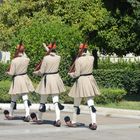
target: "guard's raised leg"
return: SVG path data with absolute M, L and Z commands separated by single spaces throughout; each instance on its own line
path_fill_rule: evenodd
M 28 95 L 27 94 L 23 94 L 22 97 L 24 103 L 25 111 L 26 113 L 24 118 L 23 121 L 28 122 L 30 121 L 30 109 L 31 103 L 28 99 Z
M 54 126 L 59 127 L 61 126 L 60 115 L 60 110 L 63 110 L 64 108 L 64 106 L 59 103 L 59 96 L 57 95 L 52 95 L 52 99 L 55 107 L 56 119 L 54 122 Z
M 94 106 L 94 104 L 93 97 L 88 97 L 87 99 L 87 103 L 90 109 L 91 119 L 92 123 L 91 121 L 91 124 L 89 124 L 89 129 L 94 130 L 98 129 L 97 128 L 96 119 L 96 110 Z

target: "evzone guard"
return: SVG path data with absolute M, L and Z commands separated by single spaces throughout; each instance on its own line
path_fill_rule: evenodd
M 12 83 L 10 88 L 9 93 L 11 96 L 11 101 L 10 110 L 4 110 L 4 114 L 6 118 L 6 119 L 11 120 L 15 118 L 13 114 L 14 110 L 15 108 L 16 110 L 16 100 L 20 97 L 22 97 L 24 104 L 26 114 L 25 112 L 25 114 L 24 121 L 29 122 L 30 120 L 30 107 L 31 103 L 28 98 L 28 93 L 32 92 L 34 91 L 34 87 L 33 87 L 32 83 L 27 74 L 27 70 L 30 60 L 26 55 L 25 52 L 25 48 L 21 41 L 19 44 L 20 45 L 17 45 L 14 57 L 11 62 L 11 64 L 7 72 L 6 73 L 11 76 L 12 76 Z
M 91 124 L 90 122 L 89 127 L 91 130 L 95 130 L 97 129 L 96 118 L 96 110 L 94 104 L 94 99 L 93 101 L 94 96 L 99 95 L 100 95 L 100 92 L 96 82 L 92 74 L 93 70 L 93 67 L 94 57 L 88 52 L 87 47 L 88 47 L 86 43 L 82 44 L 80 44 L 79 51 L 78 55 L 75 61 L 71 67 L 69 73 L 68 73 L 71 77 L 76 79 L 75 83 L 74 84 L 69 93 L 69 96 L 74 98 L 74 106 L 73 117 L 71 121 L 69 116 L 67 116 L 64 118 L 67 126 L 72 127 L 76 127 L 77 125 L 77 115 L 81 114 L 80 113 L 80 108 L 79 108 L 82 98 L 87 98 L 87 104 L 90 110 L 91 118 Z
M 60 76 L 58 71 L 60 63 L 61 58 L 60 56 L 56 54 L 56 43 L 54 42 L 52 43 L 51 43 L 47 46 L 43 43 L 44 46 L 46 51 L 46 55 L 36 68 L 34 74 L 43 76 L 42 77 L 41 80 L 35 91 L 40 94 L 40 104 L 38 112 L 38 115 L 34 114 L 36 113 L 31 113 L 31 118 L 32 118 L 34 122 L 41 123 L 42 123 L 42 116 L 45 111 L 46 113 L 46 104 L 45 106 L 47 99 L 48 95 L 50 95 L 52 96 L 52 100 L 55 108 L 56 118 L 56 119 L 54 122 L 54 126 L 59 127 L 61 126 L 60 115 L 60 110 L 63 110 L 64 108 L 64 106 L 59 103 L 59 94 L 65 91 L 65 88 L 62 80 Z

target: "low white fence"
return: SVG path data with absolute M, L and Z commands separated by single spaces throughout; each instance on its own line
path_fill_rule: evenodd
M 140 62 L 140 56 L 136 56 L 131 53 L 130 54 L 126 54 L 128 55 L 122 57 L 118 57 L 118 56 L 114 54 L 115 55 L 104 55 L 100 54 L 98 55 L 100 60 L 107 60 L 113 63 L 122 62 L 122 61 L 125 62 Z
M 5 63 L 6 63 L 10 61 L 10 52 L 8 52 L 0 51 L 0 62 Z

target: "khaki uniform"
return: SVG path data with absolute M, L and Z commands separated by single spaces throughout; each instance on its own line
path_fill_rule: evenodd
M 76 59 L 75 63 L 75 67 L 76 71 L 74 73 L 70 73 L 70 76 L 73 78 L 77 78 L 77 79 L 70 91 L 69 96 L 76 98 L 83 97 L 91 97 L 96 95 L 100 95 L 100 92 L 96 82 L 92 74 L 93 68 L 94 57 L 87 53 L 82 53 L 84 54 L 80 57 Z M 90 74 L 86 76 L 83 76 L 87 74 Z
M 7 72 L 9 75 L 13 76 L 13 81 L 10 88 L 9 93 L 10 94 L 16 95 L 17 94 L 26 93 L 33 92 L 34 90 L 34 88 L 30 79 L 26 73 L 27 73 L 27 69 L 29 64 L 30 59 L 22 55 L 19 57 L 17 57 L 12 60 L 10 70 L 11 71 Z
M 36 93 L 38 93 L 42 95 L 45 94 L 43 95 L 47 94 L 45 95 L 52 94 L 58 94 L 65 91 L 65 88 L 62 80 L 58 72 L 59 64 L 60 66 L 60 61 L 61 57 L 52 52 L 49 55 L 45 56 L 42 62 L 42 64 L 40 70 L 35 74 L 41 74 L 42 76 L 42 78 L 38 86 L 37 85 Z M 44 73 L 44 77 L 43 75 Z

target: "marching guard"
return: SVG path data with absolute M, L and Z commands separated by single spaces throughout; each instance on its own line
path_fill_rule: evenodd
M 60 115 L 60 110 L 63 110 L 64 108 L 64 106 L 59 103 L 59 94 L 65 91 L 65 88 L 62 80 L 60 76 L 58 71 L 60 63 L 61 58 L 60 56 L 56 54 L 56 43 L 54 42 L 52 43 L 50 43 L 47 47 L 45 43 L 43 43 L 44 46 L 47 54 L 46 55 L 36 68 L 34 74 L 43 76 L 42 77 L 41 80 L 38 86 L 37 85 L 36 93 L 39 93 L 41 97 L 40 102 L 40 104 L 38 114 L 38 118 L 37 115 L 35 113 L 31 113 L 31 117 L 33 120 L 34 121 L 38 123 L 42 123 L 42 117 L 44 111 L 45 113 L 46 109 L 46 104 L 45 106 L 47 99 L 48 95 L 50 95 L 52 96 L 52 100 L 55 108 L 56 118 L 56 119 L 54 122 L 54 126 L 59 127 L 61 126 Z
M 69 96 L 74 98 L 74 109 L 72 121 L 71 121 L 69 116 L 66 116 L 64 119 L 68 127 L 76 127 L 77 125 L 77 115 L 81 114 L 80 113 L 80 109 L 79 106 L 83 97 L 86 97 L 87 99 L 87 104 L 90 110 L 91 118 L 91 124 L 89 124 L 89 128 L 92 130 L 96 130 L 97 129 L 96 118 L 96 109 L 95 109 L 93 97 L 97 95 L 100 95 L 100 92 L 96 82 L 92 74 L 93 70 L 93 67 L 94 57 L 88 52 L 87 47 L 88 47 L 87 44 L 80 44 L 79 51 L 78 55 L 70 70 L 68 74 L 73 78 L 77 79 L 76 80 L 74 84 L 69 93 Z
M 15 55 L 11 62 L 11 64 L 8 71 L 9 72 L 5 72 L 9 75 L 12 76 L 12 83 L 10 88 L 9 93 L 11 96 L 11 101 L 10 110 L 4 110 L 4 114 L 6 118 L 6 119 L 10 120 L 14 119 L 13 113 L 16 108 L 16 100 L 21 96 L 23 100 L 26 114 L 25 113 L 24 121 L 29 122 L 30 120 L 30 107 L 31 103 L 28 98 L 28 93 L 33 92 L 34 90 L 34 88 L 30 79 L 27 74 L 27 70 L 30 60 L 25 54 L 25 48 L 21 41 L 19 45 L 17 45 Z

